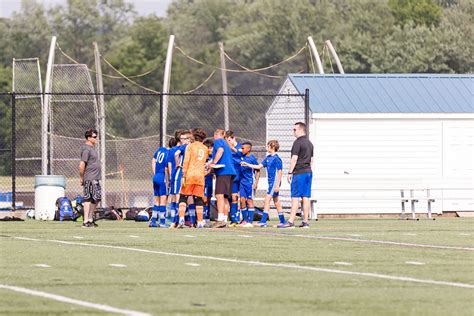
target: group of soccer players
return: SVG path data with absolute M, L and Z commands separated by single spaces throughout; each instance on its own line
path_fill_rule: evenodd
M 268 154 L 260 164 L 257 159 L 251 152 L 252 146 L 251 142 L 238 143 L 233 131 L 215 130 L 213 138 L 207 138 L 206 132 L 201 128 L 195 128 L 191 130 L 177 130 L 173 138 L 169 139 L 168 148 L 161 147 L 154 153 L 152 164 L 153 172 L 154 204 L 150 227 L 173 228 L 195 227 L 199 228 L 210 227 L 221 228 L 229 226 L 234 227 L 266 227 L 270 205 L 272 199 L 278 212 L 280 223 L 278 227 L 285 227 L 286 223 L 278 197 L 280 185 L 282 180 L 282 161 L 278 154 L 279 144 L 277 140 L 272 140 L 267 143 L 267 150 Z M 260 221 L 254 224 L 254 216 L 255 212 L 254 197 L 258 184 L 261 168 L 267 168 L 268 180 L 268 188 L 264 201 L 264 209 Z M 218 213 L 217 221 L 210 225 L 210 204 L 214 192 Z M 167 203 L 170 210 L 171 225 L 166 223 L 166 209 Z M 230 223 L 227 222 L 230 214 Z

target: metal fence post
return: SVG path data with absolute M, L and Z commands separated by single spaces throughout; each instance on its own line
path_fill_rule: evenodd
M 309 131 L 310 119 L 309 98 L 309 89 L 305 89 L 304 105 L 305 107 L 305 123 L 307 128 L 306 133 L 309 138 Z
M 164 137 L 166 137 L 166 131 L 164 131 L 164 117 L 163 98 L 163 93 L 160 93 L 159 98 L 160 110 L 159 108 L 160 114 L 160 147 L 161 147 L 165 146 L 164 141 Z
M 16 95 L 14 91 L 11 95 L 11 103 L 12 111 L 11 115 L 12 115 L 11 121 L 12 125 L 11 130 L 11 165 L 12 171 L 11 169 L 12 175 L 12 211 L 16 210 L 16 99 Z

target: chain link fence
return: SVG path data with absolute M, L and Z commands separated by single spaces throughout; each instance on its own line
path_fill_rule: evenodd
M 12 206 L 13 179 L 12 166 L 13 166 L 12 161 L 12 130 L 12 96 L 7 94 L 0 95 L 0 124 L 1 128 L 0 130 L 1 134 L 0 141 L 0 211 L 6 209 L 10 209 Z
M 291 128 L 295 121 L 306 121 L 305 95 L 293 94 L 169 94 L 167 111 L 164 111 L 164 95 L 145 93 L 106 93 L 101 95 L 84 91 L 78 92 L 56 92 L 49 93 L 30 93 L 2 95 L 2 101 L 9 106 L 13 105 L 12 112 L 16 113 L 11 134 L 12 145 L 16 148 L 15 160 L 8 159 L 9 151 L 2 152 L 2 159 L 16 168 L 16 174 L 3 169 L 2 192 L 14 191 L 16 195 L 17 207 L 29 208 L 34 206 L 34 176 L 41 174 L 41 100 L 48 94 L 50 101 L 47 158 L 49 174 L 65 175 L 67 179 L 66 194 L 72 198 L 83 193 L 79 181 L 79 155 L 81 145 L 85 142 L 84 133 L 87 128 L 98 128 L 99 120 L 97 107 L 98 99 L 103 96 L 105 111 L 105 139 L 105 155 L 101 155 L 105 160 L 105 181 L 103 185 L 107 206 L 124 207 L 139 207 L 152 205 L 152 172 L 151 163 L 153 154 L 159 146 L 166 145 L 177 129 L 205 128 L 210 138 L 216 129 L 227 129 L 233 130 L 239 141 L 250 141 L 253 145 L 253 154 L 261 161 L 266 155 L 266 142 L 271 139 L 278 139 L 282 145 L 280 152 L 286 168 L 289 164 L 289 152 L 293 138 Z M 17 188 L 10 189 L 11 176 L 16 178 Z M 266 176 L 264 171 L 261 176 L 263 181 Z M 53 75 L 59 76 L 56 68 Z M 100 154 L 100 143 L 96 148 Z M 24 159 L 29 156 L 32 160 Z

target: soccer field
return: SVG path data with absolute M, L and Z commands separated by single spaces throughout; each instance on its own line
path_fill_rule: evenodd
M 311 223 L 311 229 L 278 230 L 274 228 L 254 229 L 231 228 L 222 230 L 208 229 L 149 229 L 146 223 L 101 221 L 98 228 L 85 229 L 72 222 L 1 222 L 0 313 L 9 315 L 94 314 L 120 313 L 129 315 L 160 314 L 263 315 L 337 315 L 472 315 L 474 311 L 474 219 L 446 218 L 434 221 L 364 220 L 326 220 Z

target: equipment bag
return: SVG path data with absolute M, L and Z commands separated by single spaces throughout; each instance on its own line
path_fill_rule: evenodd
M 70 198 L 65 197 L 61 197 L 56 200 L 56 205 L 55 220 L 63 221 L 64 220 L 73 220 L 75 219 L 75 215 L 73 209 Z

